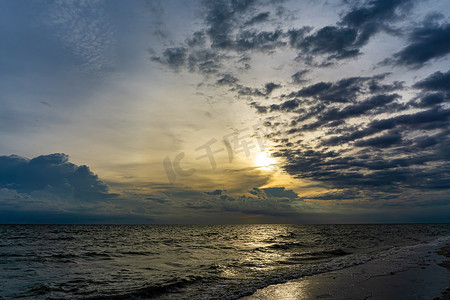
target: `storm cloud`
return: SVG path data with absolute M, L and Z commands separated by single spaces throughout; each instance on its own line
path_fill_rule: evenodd
M 450 24 L 437 25 L 435 24 L 426 24 L 422 27 L 415 28 L 412 32 L 409 37 L 410 44 L 400 51 L 393 55 L 393 62 L 400 65 L 405 65 L 414 68 L 419 68 L 431 60 L 441 58 L 450 53 L 450 42 L 448 38 L 450 34 Z M 387 59 L 387 63 L 391 62 Z
M 85 165 L 79 166 L 69 162 L 69 157 L 61 153 L 54 153 L 56 154 L 44 155 L 29 159 L 13 155 L 11 156 L 0 156 L 0 188 L 4 188 L 10 190 L 14 190 L 20 193 L 29 194 L 40 191 L 55 195 L 64 199 L 75 199 L 80 201 L 93 202 L 112 198 L 117 195 L 109 193 L 108 186 L 103 182 Z

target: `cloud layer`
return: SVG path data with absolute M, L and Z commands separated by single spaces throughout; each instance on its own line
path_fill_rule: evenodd
M 284 26 L 284 21 L 290 17 L 282 5 L 269 5 L 261 1 L 224 1 L 204 3 L 204 29 L 196 32 L 190 40 L 201 36 L 201 43 L 184 45 L 180 48 L 169 48 L 154 60 L 165 63 L 179 72 L 182 68 L 205 75 L 205 82 L 213 75 L 217 76 L 216 85 L 228 87 L 230 92 L 240 101 L 245 101 L 255 109 L 270 130 L 268 136 L 275 144 L 273 156 L 280 158 L 283 169 L 295 178 L 313 180 L 329 188 L 349 190 L 359 189 L 361 193 L 347 193 L 347 197 L 360 198 L 363 193 L 374 195 L 376 190 L 401 198 L 401 192 L 406 190 L 435 191 L 447 191 L 450 187 L 449 157 L 445 150 L 449 143 L 449 70 L 439 71 L 417 80 L 409 85 L 403 81 L 393 79 L 396 68 L 419 69 L 445 58 L 449 52 L 447 18 L 435 11 L 424 15 L 421 24 L 409 19 L 418 4 L 411 0 L 388 1 L 355 1 L 344 7 L 337 23 L 314 27 L 307 24 L 298 27 Z M 364 56 L 367 46 L 380 34 L 404 41 L 399 51 L 387 53 L 384 60 L 371 62 L 374 68 L 383 67 L 392 71 L 366 76 L 345 76 L 333 81 L 308 80 L 309 74 L 319 69 L 338 68 L 345 70 L 345 63 Z M 265 82 L 262 87 L 246 83 L 238 74 L 240 70 L 251 70 L 252 58 L 255 54 L 275 55 L 283 53 L 296 53 L 291 62 L 303 66 L 285 82 Z M 178 57 L 172 59 L 167 51 Z
M 134 1 L 127 3 L 100 0 L 88 2 L 37 2 L 30 6 L 16 1 L 2 1 L 0 7 L 2 45 L 0 49 L 0 133 L 2 138 L 0 162 L 0 204 L 3 212 L 46 212 L 92 217 L 115 216 L 119 220 L 158 222 L 244 222 L 249 218 L 255 222 L 320 222 L 325 216 L 336 215 L 335 220 L 345 220 L 345 216 L 375 216 L 372 220 L 382 220 L 388 214 L 412 221 L 426 207 L 432 216 L 449 216 L 450 164 L 450 59 L 450 4 L 444 0 L 428 2 L 413 0 L 274 1 L 260 0 Z M 52 152 L 63 152 L 95 166 L 98 177 L 88 166 L 72 164 L 66 154 L 58 153 L 28 159 L 10 154 L 15 153 L 30 157 Z M 203 156 L 195 149 L 206 150 L 204 144 L 212 147 Z

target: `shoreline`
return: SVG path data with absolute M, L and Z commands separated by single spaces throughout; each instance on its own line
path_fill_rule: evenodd
M 447 258 L 450 258 L 450 245 L 446 245 L 437 250 L 437 254 L 441 255 Z M 442 293 L 441 299 L 444 300 L 450 300 L 450 281 L 447 287 Z M 445 260 L 438 264 L 441 265 L 439 266 L 446 268 L 450 273 L 450 260 Z
M 258 290 L 253 294 L 239 299 L 244 300 L 281 299 L 285 300 L 294 299 L 298 300 L 306 299 L 417 299 L 450 300 L 450 257 L 450 245 L 438 245 L 421 244 L 403 248 L 396 251 L 388 251 L 366 263 L 335 271 L 303 277 L 296 279 L 290 280 L 285 283 L 271 285 Z

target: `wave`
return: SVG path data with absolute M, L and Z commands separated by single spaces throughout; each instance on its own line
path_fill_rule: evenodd
M 81 255 L 82 256 L 86 257 L 99 258 L 106 260 L 111 260 L 113 259 L 111 255 L 107 253 L 103 252 L 88 251 L 90 252 L 86 252 Z
M 15 253 L 0 253 L 0 257 L 23 257 L 26 256 L 21 254 Z
M 302 256 L 321 257 L 327 257 L 342 256 L 351 254 L 351 252 L 348 252 L 342 249 L 338 248 L 338 249 L 327 250 L 312 252 L 308 252 L 297 254 L 294 255 L 297 256 Z
M 374 259 L 398 254 L 417 247 L 428 246 L 435 246 L 450 239 L 450 237 L 442 237 L 430 242 L 400 247 L 395 247 L 384 251 L 371 254 L 365 253 L 350 253 L 340 248 L 322 251 L 310 252 L 310 256 L 330 255 L 333 258 L 312 264 L 297 264 L 280 266 L 280 268 L 272 269 L 266 273 L 263 271 L 255 271 L 252 275 L 248 275 L 244 278 L 220 278 L 220 280 L 213 280 L 206 278 L 199 278 L 194 282 L 186 282 L 174 285 L 178 290 L 171 290 L 172 286 L 166 286 L 166 288 L 158 291 L 163 293 L 155 296 L 157 297 L 167 293 L 177 292 L 181 287 L 185 288 L 177 299 L 236 299 L 253 294 L 257 290 L 273 284 L 285 283 L 289 280 L 296 279 L 306 276 L 330 272 L 366 263 Z M 130 296 L 154 297 L 153 294 L 145 294 L 149 290 L 144 290 L 144 294 L 140 292 L 136 294 L 130 294 Z M 201 284 L 201 288 L 196 287 L 189 290 L 189 287 L 194 284 Z M 202 295 L 198 294 L 199 290 L 202 290 Z M 130 299 L 126 297 L 116 299 Z
M 39 283 L 32 286 L 25 294 L 25 296 L 33 297 L 46 295 L 47 294 L 53 291 L 53 289 L 47 285 Z
M 289 266 L 285 265 L 267 272 L 263 270 L 255 271 L 254 273 L 236 277 L 210 276 L 191 276 L 181 279 L 175 279 L 164 284 L 151 285 L 132 291 L 106 295 L 96 295 L 87 299 L 109 299 L 113 300 L 124 299 L 134 299 L 163 298 L 170 295 L 170 299 L 237 299 L 241 297 L 253 294 L 256 290 L 272 284 L 282 283 L 292 279 L 336 270 L 367 262 L 371 258 L 364 255 L 349 255 L 345 256 L 336 257 L 330 261 L 307 265 L 298 265 Z M 225 269 L 228 267 L 221 265 L 216 265 L 210 269 Z M 335 252 L 342 253 L 340 250 Z M 249 268 L 253 265 L 247 265 Z M 335 253 L 332 249 L 330 252 Z
M 255 248 L 254 251 L 263 251 L 278 250 L 285 250 L 289 249 L 307 247 L 303 244 L 298 242 L 292 242 L 290 243 L 277 243 L 266 246 L 260 247 Z
M 124 255 L 129 255 L 144 256 L 148 256 L 156 253 L 152 252 L 146 251 L 122 251 L 124 252 L 119 252 L 119 254 Z
M 75 237 L 71 236 L 62 236 L 54 238 L 50 237 L 49 240 L 56 241 L 68 241 L 75 240 Z
M 175 293 L 189 285 L 200 282 L 204 279 L 202 276 L 191 276 L 181 279 L 174 279 L 170 282 L 163 284 L 152 285 L 148 286 L 132 291 L 122 293 L 114 295 L 100 295 L 87 298 L 85 299 L 108 299 L 112 300 L 131 299 L 137 299 L 156 298 L 168 293 Z
M 77 258 L 80 256 L 70 253 L 66 253 L 62 254 L 55 254 L 51 255 L 52 258 L 63 259 Z

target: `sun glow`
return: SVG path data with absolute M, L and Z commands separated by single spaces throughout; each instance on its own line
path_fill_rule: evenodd
M 276 165 L 276 160 L 272 157 L 271 157 L 269 152 L 264 151 L 257 154 L 255 158 L 254 159 L 255 166 L 262 170 L 270 171 L 274 169 Z

